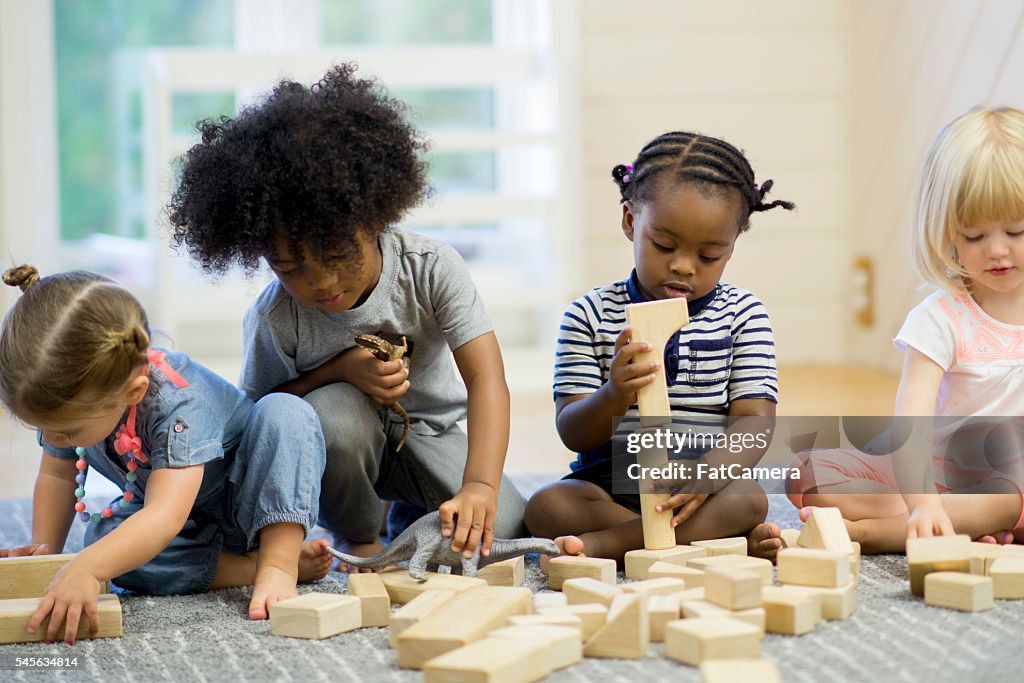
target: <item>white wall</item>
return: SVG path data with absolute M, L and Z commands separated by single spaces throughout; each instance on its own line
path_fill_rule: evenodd
M 630 162 L 646 141 L 667 130 L 694 130 L 726 139 L 747 152 L 759 182 L 771 177 L 776 183 L 771 197 L 793 200 L 800 209 L 792 214 L 780 209 L 753 216 L 751 231 L 741 237 L 725 278 L 756 293 L 766 304 L 775 324 L 779 361 L 785 363 L 844 361 L 846 235 L 844 222 L 846 171 L 844 92 L 845 54 L 842 43 L 840 0 L 708 1 L 645 0 L 634 2 L 587 0 L 581 7 L 582 122 L 585 176 L 581 215 L 584 236 L 581 290 L 625 277 L 631 266 L 631 248 L 619 229 L 618 192 L 609 175 L 614 164 Z

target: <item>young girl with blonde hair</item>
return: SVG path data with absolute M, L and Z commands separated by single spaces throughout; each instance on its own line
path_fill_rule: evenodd
M 324 577 L 331 566 L 324 539 L 303 543 L 306 532 L 315 524 L 325 452 L 318 419 L 310 406 L 293 396 L 274 394 L 254 403 L 239 390 L 182 354 L 152 348 L 146 312 L 130 293 L 107 278 L 87 272 L 67 272 L 40 279 L 34 266 L 21 266 L 4 272 L 4 283 L 20 287 L 24 294 L 6 314 L 0 334 L 0 401 L 18 419 L 36 428 L 43 454 L 34 494 L 31 544 L 0 552 L 3 557 L 61 553 L 76 513 L 87 525 L 84 549 L 58 573 L 27 627 L 34 634 L 48 615 L 47 642 L 57 638 L 64 624 L 65 641 L 73 644 L 83 611 L 95 634 L 97 627 L 97 597 L 101 584 L 110 579 L 124 589 L 155 595 L 197 592 L 224 587 L 254 585 L 248 616 L 267 619 L 270 604 L 297 595 L 296 582 Z M 117 484 L 124 493 L 101 511 L 88 512 L 85 500 L 86 477 L 90 468 Z

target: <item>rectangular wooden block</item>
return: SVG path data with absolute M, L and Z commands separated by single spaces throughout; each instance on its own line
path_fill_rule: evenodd
M 986 559 L 984 570 L 985 575 L 987 575 L 992 565 L 996 560 L 1005 558 L 1024 559 L 1024 545 L 1009 544 L 1007 545 L 998 545 L 996 550 Z M 972 572 L 973 574 L 974 561 L 972 557 Z
M 989 567 L 993 560 L 991 559 L 997 556 L 1002 545 L 978 542 L 971 542 L 969 545 L 970 573 L 976 575 L 987 575 Z
M 763 607 L 758 607 L 741 610 L 730 610 L 705 600 L 686 600 L 681 602 L 681 613 L 684 618 L 728 617 L 744 621 L 756 627 L 764 633 L 766 624 L 766 614 Z
M 392 603 L 404 605 L 422 593 L 431 590 L 447 590 L 455 592 L 460 592 L 473 587 L 487 586 L 486 581 L 480 578 L 457 575 L 428 572 L 426 581 L 421 582 L 411 577 L 406 569 L 396 568 L 378 573 L 383 582 Z
M 546 591 L 533 594 L 533 607 L 535 611 L 547 607 L 558 607 L 568 605 L 568 601 L 564 593 L 560 592 Z
M 750 556 L 728 555 L 723 555 L 695 559 L 688 562 L 689 567 L 705 571 L 713 567 L 732 567 L 747 570 L 756 573 L 761 577 L 762 585 L 771 585 L 773 577 L 774 566 L 770 560 Z
M 389 625 L 389 646 L 397 649 L 398 642 L 397 638 L 404 630 L 421 619 L 427 614 L 454 597 L 455 592 L 442 590 L 431 590 L 422 593 L 397 610 L 390 618 Z
M 766 621 L 765 627 L 767 632 L 794 635 L 800 635 L 811 631 L 822 620 L 820 599 L 789 586 L 771 586 L 762 588 L 762 605 L 765 611 Z
M 647 608 L 650 627 L 650 642 L 662 642 L 664 638 L 664 627 L 666 623 L 680 618 L 680 602 L 672 596 L 654 595 L 647 598 Z
M 623 594 L 615 597 L 609 609 L 605 624 L 584 644 L 584 655 L 590 657 L 624 658 L 636 659 L 645 657 L 650 639 L 650 627 L 645 598 L 638 594 Z
M 907 539 L 906 551 L 911 594 L 920 597 L 924 595 L 924 577 L 931 572 L 946 571 L 969 573 L 971 568 L 971 538 L 967 535 L 957 535 Z
M 566 612 L 561 613 L 533 614 L 514 615 L 508 618 L 508 624 L 512 626 L 551 625 L 573 628 L 582 633 L 582 621 L 579 616 Z
M 49 623 L 49 618 L 44 620 L 35 634 L 29 634 L 26 630 L 29 620 L 39 605 L 41 598 L 14 598 L 0 601 L 0 643 L 19 643 L 40 642 L 44 640 Z M 119 600 L 116 595 L 102 594 L 98 596 L 97 607 L 100 622 L 97 635 L 89 636 L 90 623 L 83 613 L 76 637 L 77 639 L 118 637 L 122 636 L 122 612 Z M 63 639 L 65 633 L 61 631 L 58 639 Z
M 709 660 L 702 663 L 699 668 L 702 683 L 736 683 L 740 682 L 763 683 L 783 683 L 776 661 L 768 659 L 758 658 L 756 659 L 723 659 Z
M 522 639 L 542 642 L 546 644 L 548 663 L 552 670 L 562 669 L 582 661 L 582 639 L 579 629 L 548 625 L 531 625 L 529 626 L 509 626 L 491 632 L 487 638 L 509 638 Z
M 689 600 L 706 600 L 705 591 L 703 587 L 697 587 L 693 588 L 688 588 L 672 595 L 682 603 Z
M 567 579 L 584 578 L 591 578 L 613 586 L 616 582 L 616 563 L 613 559 L 567 556 L 559 556 L 551 559 L 548 565 L 548 587 L 554 590 L 561 590 L 563 584 Z
M 708 557 L 727 555 L 734 555 L 747 556 L 747 539 L 743 537 L 729 537 L 731 538 L 714 539 L 695 541 L 690 544 L 693 546 L 705 549 Z
M 361 603 L 362 611 L 362 627 L 385 627 L 389 624 L 390 610 L 390 598 L 382 579 L 378 573 L 352 573 L 348 575 L 349 594 L 358 597 Z
M 558 614 L 563 613 L 575 615 L 581 620 L 582 637 L 585 642 L 605 623 L 608 610 L 607 606 L 597 603 L 585 603 L 581 604 L 569 605 L 559 607 L 543 607 L 536 612 L 542 614 Z
M 820 605 L 822 619 L 828 620 L 842 620 L 848 618 L 855 611 L 856 601 L 856 586 L 852 582 L 842 587 L 830 588 L 790 585 L 785 586 L 786 590 L 795 595 L 803 594 L 817 599 Z
M 928 573 L 924 578 L 924 599 L 926 604 L 970 612 L 984 611 L 994 607 L 993 578 L 964 573 L 939 571 Z
M 700 665 L 703 661 L 713 659 L 754 658 L 760 656 L 760 645 L 763 637 L 761 631 L 749 623 L 726 617 L 684 619 L 668 623 L 665 627 L 665 655 L 673 659 L 694 666 Z
M 74 558 L 76 554 L 54 554 L 26 557 L 0 558 L 0 599 L 43 597 L 45 588 L 50 584 L 57 573 L 70 561 Z M 109 593 L 109 582 L 102 582 L 100 593 Z
M 513 558 L 485 566 L 479 569 L 477 573 L 478 578 L 484 579 L 489 585 L 500 586 L 522 586 L 525 579 L 525 560 L 523 556 Z
M 833 551 L 798 548 L 784 548 L 779 551 L 776 558 L 779 582 L 785 584 L 828 587 L 837 587 L 844 586 L 852 581 L 849 555 Z
M 528 683 L 541 679 L 552 672 L 547 644 L 541 640 L 516 638 L 485 638 L 446 652 L 432 658 L 422 665 L 425 683 Z
M 704 586 L 704 571 L 696 568 L 683 566 L 667 562 L 656 562 L 649 567 L 647 574 L 647 579 L 664 578 L 674 578 L 683 580 L 687 588 Z
M 563 582 L 562 590 L 570 604 L 599 603 L 609 607 L 616 596 L 622 594 L 621 588 L 589 577 L 570 579 Z
M 620 584 L 619 587 L 625 593 L 634 593 L 646 596 L 657 595 L 669 595 L 685 590 L 686 586 L 684 582 L 680 579 L 672 578 L 659 578 Z
M 402 668 L 421 668 L 428 660 L 482 638 L 490 631 L 503 626 L 511 615 L 529 613 L 532 606 L 530 589 L 523 587 L 500 587 L 483 585 L 462 591 L 406 629 L 398 636 L 398 665 Z
M 861 547 L 859 542 L 851 541 L 853 551 L 850 556 L 850 569 L 854 584 L 857 585 L 859 581 L 859 577 L 861 560 Z
M 322 639 L 359 628 L 362 623 L 362 609 L 360 599 L 352 595 L 319 593 L 309 593 L 273 604 L 269 610 L 271 633 L 280 636 L 310 639 Z
M 995 599 L 1024 599 L 1024 558 L 1006 558 L 997 558 L 992 564 L 989 570 L 989 575 L 993 582 L 993 594 Z
M 651 550 L 641 549 L 629 551 L 625 554 L 625 577 L 629 579 L 643 580 L 649 578 L 648 573 L 651 566 L 659 562 L 685 566 L 689 560 L 707 556 L 706 549 L 687 545 L 679 545 L 675 547 L 662 550 Z
M 758 607 L 761 602 L 761 594 L 762 582 L 761 577 L 753 572 L 733 567 L 713 567 L 707 570 L 704 584 L 705 594 L 708 601 L 731 610 L 738 610 Z
M 804 548 L 827 550 L 838 552 L 848 555 L 853 552 L 852 546 L 844 520 L 839 509 L 834 507 L 813 507 L 807 521 L 801 531 L 797 541 L 797 545 Z

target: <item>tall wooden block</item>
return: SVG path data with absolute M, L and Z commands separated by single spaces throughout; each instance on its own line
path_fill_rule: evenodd
M 322 639 L 359 628 L 362 624 L 362 608 L 359 598 L 351 595 L 320 593 L 308 593 L 271 605 L 269 612 L 271 633 L 280 636 L 310 639 Z
M 995 599 L 1024 599 L 1024 558 L 999 558 L 994 561 L 989 570 L 989 575 L 993 582 L 993 593 Z
M 993 581 L 991 577 L 979 576 L 965 573 L 940 571 L 928 573 L 924 578 L 924 599 L 926 604 L 970 612 L 984 611 L 994 607 L 993 594 Z
M 399 635 L 407 628 L 421 619 L 427 614 L 454 597 L 455 592 L 442 590 L 431 590 L 420 594 L 400 608 L 390 617 L 389 626 L 389 646 L 397 649 Z
M 584 641 L 588 640 L 606 621 L 608 609 L 605 605 L 597 603 L 585 603 L 581 604 L 569 605 L 561 607 L 546 607 L 538 609 L 537 614 L 571 614 L 580 619 L 582 635 Z
M 687 588 L 703 586 L 705 572 L 699 569 L 690 567 L 682 566 L 667 562 L 656 562 L 649 567 L 647 574 L 647 579 L 664 578 L 675 578 L 683 581 Z
M 360 599 L 362 610 L 362 627 L 384 627 L 388 625 L 390 614 L 390 600 L 389 595 L 379 574 L 375 573 L 352 573 L 348 575 L 349 593 Z
M 563 582 L 562 590 L 570 604 L 599 603 L 609 607 L 616 596 L 622 594 L 621 588 L 589 577 L 570 579 Z
M 540 679 L 552 672 L 548 645 L 542 640 L 515 638 L 486 638 L 465 645 L 432 658 L 422 665 L 424 683 L 451 683 L 455 681 L 462 683 L 529 683 Z
M 646 605 L 646 600 L 643 596 L 635 594 L 624 594 L 616 597 L 609 609 L 606 622 L 584 645 L 584 655 L 590 657 L 625 658 L 645 658 L 650 638 L 650 628 Z
M 378 573 L 383 582 L 392 603 L 404 605 L 422 593 L 431 590 L 447 590 L 455 592 L 460 592 L 475 587 L 487 586 L 486 580 L 474 577 L 466 577 L 459 575 L 428 572 L 426 581 L 419 581 L 410 576 L 406 569 L 397 568 Z
M 833 551 L 797 548 L 780 549 L 776 558 L 779 582 L 785 584 L 828 587 L 840 587 L 852 582 L 849 555 Z
M 35 634 L 29 634 L 26 630 L 30 618 L 40 604 L 41 598 L 18 598 L 12 599 L 0 600 L 0 643 L 19 643 L 40 642 L 44 640 L 49 623 L 49 618 L 44 620 Z M 98 596 L 97 607 L 99 624 L 97 636 L 89 635 L 90 623 L 83 613 L 75 639 L 121 637 L 122 633 L 122 614 L 120 602 L 116 595 L 102 594 Z M 59 638 L 63 639 L 65 631 L 61 630 Z
M 548 663 L 552 670 L 560 669 L 582 661 L 582 639 L 579 629 L 548 625 L 530 625 L 528 626 L 509 626 L 491 632 L 487 637 L 492 639 L 510 638 L 544 642 L 547 646 Z
M 738 610 L 756 607 L 760 606 L 762 581 L 759 575 L 749 571 L 732 567 L 713 567 L 706 572 L 704 585 L 706 600 L 731 610 Z
M 766 614 L 763 607 L 758 607 L 739 610 L 730 610 L 721 606 L 702 599 L 692 600 L 681 601 L 681 613 L 684 618 L 729 617 L 749 623 L 757 627 L 761 632 L 765 632 L 766 620 Z
M 635 593 L 648 597 L 654 595 L 670 595 L 686 589 L 685 583 L 681 579 L 671 578 L 659 578 L 622 584 L 619 586 L 624 593 Z
M 559 556 L 551 559 L 548 565 L 548 587 L 554 590 L 561 590 L 565 580 L 578 578 L 591 578 L 613 586 L 616 581 L 616 561 L 611 559 L 570 556 Z
M 777 633 L 793 635 L 800 635 L 811 631 L 822 620 L 820 599 L 788 586 L 777 587 L 776 586 L 762 587 L 762 603 L 766 617 L 766 630 L 771 633 Z
M 705 661 L 714 659 L 755 658 L 759 656 L 762 633 L 755 627 L 745 622 L 730 618 L 695 618 L 670 622 L 665 627 L 665 653 L 668 657 L 696 667 Z
M 680 602 L 672 596 L 654 595 L 647 598 L 648 619 L 650 627 L 650 642 L 662 642 L 664 638 L 664 625 L 680 618 Z
M 734 555 L 747 556 L 747 539 L 743 537 L 731 537 L 728 538 L 693 541 L 691 545 L 705 549 L 708 557 L 724 555 Z
M 485 585 L 462 591 L 401 633 L 398 638 L 398 666 L 404 668 L 421 668 L 425 662 L 446 652 L 456 649 L 481 638 L 490 631 L 505 625 L 511 615 L 529 613 L 531 606 L 531 591 L 524 587 L 498 587 Z
M 754 572 L 761 577 L 762 585 L 771 585 L 773 577 L 774 566 L 770 560 L 755 557 L 734 555 L 722 555 L 695 559 L 688 562 L 689 567 L 705 571 L 714 567 L 731 567 Z
M 924 595 L 924 579 L 927 574 L 938 571 L 948 571 L 970 573 L 971 538 L 966 535 L 957 535 L 907 539 L 906 556 L 910 581 L 911 594 L 920 597 Z
M 649 578 L 648 573 L 650 567 L 656 563 L 668 563 L 685 567 L 689 560 L 707 556 L 707 550 L 687 545 L 678 545 L 671 548 L 660 550 L 653 550 L 641 549 L 629 551 L 625 554 L 625 577 L 629 579 L 643 580 Z
M 498 586 L 522 586 L 525 579 L 525 560 L 523 556 L 518 556 L 513 558 L 485 566 L 479 569 L 477 576 L 485 580 L 489 585 Z
M 851 541 L 843 518 L 839 509 L 834 507 L 817 507 L 811 509 L 810 514 L 797 540 L 797 545 L 805 548 L 827 550 L 838 552 L 848 555 L 853 552 Z
M 0 599 L 43 597 L 45 588 L 50 584 L 58 572 L 70 561 L 74 558 L 76 554 L 54 554 L 28 557 L 0 558 Z M 100 589 L 100 593 L 109 593 L 109 582 L 102 582 Z
M 704 661 L 699 667 L 702 683 L 737 683 L 741 682 L 762 683 L 783 683 L 776 661 L 768 659 L 758 658 L 756 659 L 721 659 Z

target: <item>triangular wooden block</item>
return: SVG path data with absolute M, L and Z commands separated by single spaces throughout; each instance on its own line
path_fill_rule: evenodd
M 820 507 L 811 509 L 810 515 L 797 540 L 797 545 L 804 548 L 835 551 L 849 554 L 853 552 L 853 547 L 846 526 L 839 509 L 834 507 Z
M 590 657 L 627 658 L 636 659 L 645 657 L 650 639 L 650 627 L 645 598 L 641 595 L 633 594 L 624 594 L 614 598 L 605 623 L 584 646 L 584 655 Z

